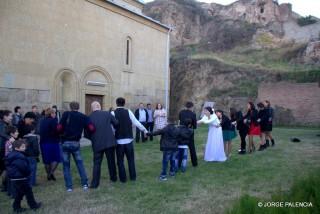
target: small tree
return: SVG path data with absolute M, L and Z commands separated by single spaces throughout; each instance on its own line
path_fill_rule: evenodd
M 309 16 L 298 18 L 297 22 L 299 26 L 304 26 L 316 23 L 317 21 L 313 16 L 309 15 Z

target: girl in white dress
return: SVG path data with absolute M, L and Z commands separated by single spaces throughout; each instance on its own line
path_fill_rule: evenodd
M 198 124 L 205 123 L 203 124 L 208 124 L 209 126 L 208 136 L 205 150 L 204 159 L 206 161 L 215 161 L 222 162 L 226 160 L 227 159 L 225 155 L 224 148 L 222 129 L 220 125 L 220 122 L 214 111 L 211 107 L 206 107 L 204 110 L 204 115 L 201 120 L 197 121 Z

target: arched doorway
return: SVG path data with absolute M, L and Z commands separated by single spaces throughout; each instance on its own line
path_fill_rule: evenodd
M 104 69 L 98 66 L 94 66 L 87 69 L 82 78 L 81 85 L 81 103 L 82 109 L 86 114 L 90 114 L 91 112 L 91 103 L 94 101 L 98 101 L 101 105 L 103 110 L 108 110 L 111 106 L 112 85 L 112 81 L 111 77 L 108 72 Z
M 68 69 L 63 69 L 58 72 L 58 73 L 55 78 L 55 103 L 58 107 L 60 110 L 64 111 L 69 109 L 69 104 L 71 101 L 75 101 L 79 100 L 78 91 L 78 79 L 76 75 L 72 70 Z

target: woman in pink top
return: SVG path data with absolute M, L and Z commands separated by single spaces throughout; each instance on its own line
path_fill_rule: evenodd
M 167 124 L 167 115 L 166 111 L 160 103 L 158 103 L 154 112 L 154 122 L 155 130 L 161 129 L 165 127 Z

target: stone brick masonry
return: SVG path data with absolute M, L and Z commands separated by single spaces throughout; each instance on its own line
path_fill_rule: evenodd
M 32 105 L 37 105 L 39 109 L 40 110 L 44 108 L 52 106 L 51 105 L 50 99 L 51 101 L 50 91 L 46 90 L 23 89 L 13 88 L 6 88 L 0 87 L 0 109 L 5 109 L 12 110 L 13 112 L 14 107 L 20 105 L 24 113 L 31 110 Z
M 272 106 L 276 109 L 275 114 L 275 120 L 279 123 L 293 124 L 306 125 L 320 125 L 320 88 L 318 83 L 298 83 L 280 82 L 278 83 L 267 83 L 260 85 L 258 93 L 258 100 L 263 100 L 267 99 L 271 101 Z

